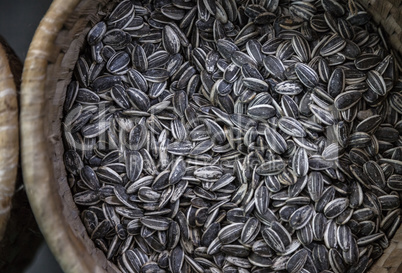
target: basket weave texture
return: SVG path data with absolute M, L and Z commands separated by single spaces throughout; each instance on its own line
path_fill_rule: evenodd
M 359 1 L 372 16 L 375 21 L 376 22 L 381 24 L 388 35 L 391 44 L 395 50 L 402 54 L 402 0 L 361 0 Z
M 54 0 L 48 11 L 38 27 L 28 52 L 24 67 L 21 92 L 21 117 L 20 121 L 22 134 L 22 162 L 24 181 L 32 208 L 42 232 L 53 253 L 66 273 L 85 272 L 120 272 L 115 266 L 107 261 L 103 253 L 96 248 L 88 236 L 80 219 L 78 211 L 72 199 L 63 162 L 63 148 L 60 129 L 63 104 L 67 85 L 71 79 L 73 69 L 78 57 L 80 48 L 84 42 L 86 34 L 92 26 L 110 11 L 116 0 Z M 389 0 L 377 0 L 373 1 L 361 0 L 360 2 L 373 14 L 376 21 L 381 23 L 389 35 L 394 48 L 402 54 L 401 35 L 401 1 Z M 392 254 L 387 250 L 384 255 L 374 266 L 374 272 L 396 272 L 401 262 L 396 259 L 394 253 L 402 258 L 402 229 L 399 229 L 391 243 Z M 377 9 L 382 5 L 388 8 Z

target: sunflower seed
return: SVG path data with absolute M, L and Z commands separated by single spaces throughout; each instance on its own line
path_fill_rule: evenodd
M 244 224 L 242 223 L 234 223 L 223 228 L 219 231 L 218 236 L 219 239 L 222 244 L 229 244 L 235 241 L 240 238 L 241 233 L 244 226 Z
M 381 96 L 383 96 L 385 95 L 387 91 L 386 84 L 382 76 L 375 70 L 369 70 L 367 74 L 367 79 L 366 81 L 368 86 L 372 91 Z
M 262 230 L 262 236 L 265 241 L 271 248 L 277 252 L 284 252 L 285 250 L 285 246 L 278 234 L 275 231 L 268 227 Z
M 303 249 L 301 249 L 292 255 L 286 264 L 286 270 L 289 272 L 295 273 L 296 272 L 300 272 L 304 266 L 305 262 L 306 263 L 308 255 L 307 250 Z
M 283 117 L 279 119 L 278 123 L 278 127 L 285 133 L 291 136 L 296 137 L 304 137 L 307 135 L 306 134 L 303 127 L 296 119 L 289 117 Z
M 296 229 L 296 230 L 301 228 L 308 224 L 308 223 L 312 216 L 313 212 L 312 208 L 310 206 L 306 205 L 306 206 L 301 207 L 294 212 L 293 213 L 290 217 L 289 222 L 292 228 Z
M 275 92 L 276 92 L 283 95 L 296 95 L 300 94 L 303 90 L 303 88 L 301 84 L 299 82 L 291 80 L 286 80 L 288 81 L 282 81 L 275 85 Z
M 295 70 L 296 74 L 300 81 L 303 85 L 309 88 L 313 88 L 314 87 L 318 84 L 319 78 L 317 74 L 312 68 L 305 64 L 301 63 L 297 63 L 295 66 Z

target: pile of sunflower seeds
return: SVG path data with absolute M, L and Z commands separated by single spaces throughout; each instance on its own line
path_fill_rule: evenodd
M 402 80 L 397 56 L 387 45 L 382 31 L 370 20 L 370 16 L 355 1 L 337 0 L 284 1 L 274 0 L 172 0 L 126 1 L 119 3 L 105 19 L 92 27 L 87 36 L 87 44 L 77 62 L 73 79 L 67 89 L 64 107 L 63 138 L 65 145 L 64 159 L 74 200 L 81 211 L 82 220 L 91 239 L 122 272 L 206 272 L 214 273 L 311 272 L 363 272 L 382 254 L 401 223 L 400 196 L 402 189 Z

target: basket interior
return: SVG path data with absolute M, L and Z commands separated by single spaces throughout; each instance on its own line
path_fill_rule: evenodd
M 99 265 L 96 272 L 119 272 L 115 265 L 107 261 L 103 252 L 96 248 L 94 244 L 89 237 L 80 218 L 80 213 L 73 201 L 63 160 L 64 147 L 63 146 L 61 133 L 64 98 L 66 93 L 67 86 L 71 80 L 75 64 L 79 56 L 80 50 L 85 43 L 85 36 L 93 25 L 104 17 L 113 7 L 119 0 L 113 0 L 110 1 L 104 0 L 99 1 L 95 0 L 84 0 L 79 2 L 75 9 L 64 24 L 55 41 L 54 52 L 48 62 L 47 70 L 45 107 L 47 114 L 45 115 L 45 135 L 48 136 L 49 142 L 48 154 L 51 156 L 53 177 L 55 182 L 53 186 L 58 194 L 57 205 L 62 213 L 65 220 L 64 224 L 68 226 L 67 232 L 72 232 L 69 236 L 77 238 L 79 242 L 77 244 L 81 246 L 83 251 L 90 253 L 91 261 L 87 261 L 89 267 L 95 264 Z M 61 261 L 61 264 L 66 263 L 72 263 L 69 261 Z

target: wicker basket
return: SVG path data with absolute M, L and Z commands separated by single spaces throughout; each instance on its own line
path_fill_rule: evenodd
M 80 219 L 78 210 L 73 202 L 67 179 L 63 161 L 63 147 L 60 133 L 62 109 L 66 87 L 70 80 L 74 65 L 78 57 L 80 48 L 90 27 L 108 13 L 116 0 L 54 0 L 47 13 L 37 29 L 26 59 L 23 74 L 21 104 L 22 162 L 24 179 L 32 208 L 47 242 L 65 272 L 120 272 L 113 264 L 107 261 L 103 253 L 96 248 L 88 236 Z M 389 35 L 395 49 L 402 53 L 401 34 L 402 19 L 401 0 L 361 0 L 377 21 L 381 23 Z M 395 257 L 402 257 L 402 227 L 384 255 L 374 268 L 376 273 L 383 272 L 395 272 L 402 262 Z

